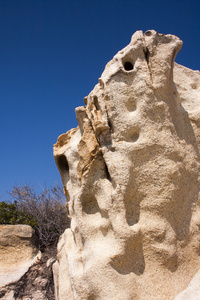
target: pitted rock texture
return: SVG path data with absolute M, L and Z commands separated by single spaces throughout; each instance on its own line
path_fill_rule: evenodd
M 117 53 L 107 65 L 98 83 L 90 94 L 84 99 L 85 107 L 77 107 L 76 112 L 79 126 L 60 136 L 54 147 L 54 156 L 62 178 L 72 226 L 64 232 L 58 246 L 58 260 L 54 269 L 58 300 L 75 299 L 92 300 L 96 299 L 111 300 L 131 299 L 166 300 L 172 299 L 185 289 L 200 266 L 200 213 L 199 196 L 200 98 L 200 71 L 192 71 L 173 62 L 183 42 L 176 36 L 159 34 L 151 29 L 145 33 L 139 31 L 134 34 L 129 45 Z

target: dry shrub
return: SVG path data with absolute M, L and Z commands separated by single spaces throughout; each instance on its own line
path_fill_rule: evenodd
M 11 197 L 10 201 L 14 200 L 18 210 L 30 216 L 35 220 L 36 224 L 34 228 L 39 239 L 39 245 L 41 250 L 46 250 L 47 248 L 56 247 L 57 242 L 60 236 L 64 231 L 70 225 L 70 221 L 67 212 L 66 204 L 66 200 L 61 187 L 58 185 L 56 185 L 52 188 L 48 188 L 45 186 L 42 191 L 38 194 L 33 186 L 32 186 L 26 184 L 22 186 L 14 186 L 9 194 Z

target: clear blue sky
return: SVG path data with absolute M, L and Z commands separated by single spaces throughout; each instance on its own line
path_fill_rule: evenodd
M 184 44 L 176 59 L 177 62 L 193 69 L 200 69 L 200 0 L 180 1 L 152 1 L 144 0 L 136 1 L 106 0 L 97 1 L 78 0 L 0 0 L 0 129 L 1 145 L 0 152 L 1 156 L 0 165 L 0 200 L 5 200 L 6 192 L 15 184 L 20 185 L 28 183 L 37 187 L 41 185 L 53 186 L 55 182 L 60 182 L 60 177 L 55 164 L 52 152 L 52 148 L 59 135 L 72 128 L 77 126 L 74 110 L 77 106 L 83 105 L 83 99 L 93 88 L 104 69 L 105 64 L 121 49 L 129 43 L 132 35 L 136 30 L 143 30 L 154 29 L 161 33 L 168 33 L 176 35 L 182 39 Z

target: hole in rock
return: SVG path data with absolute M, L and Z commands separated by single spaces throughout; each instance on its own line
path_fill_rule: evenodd
M 134 126 L 130 126 L 130 128 L 127 128 L 125 140 L 128 142 L 136 142 L 139 138 L 139 129 L 138 127 L 133 125 Z
M 149 30 L 145 32 L 146 37 L 147 36 L 151 36 L 152 35 L 152 31 Z
M 96 199 L 94 195 L 86 195 L 88 196 L 84 196 L 84 198 L 82 202 L 82 206 L 83 212 L 85 212 L 87 214 L 94 214 L 101 211 L 100 210 L 100 209 Z
M 64 187 L 66 185 L 69 180 L 69 167 L 68 162 L 65 156 L 66 155 L 61 155 L 57 158 L 57 162 L 58 168 L 60 172 Z M 65 192 L 66 196 L 68 193 L 66 190 Z
M 124 64 L 124 68 L 126 71 L 130 71 L 133 70 L 133 64 L 130 62 L 125 62 Z
M 144 49 L 145 58 L 147 62 L 148 65 L 149 63 L 150 52 L 148 48 L 146 47 L 145 51 Z
M 193 89 L 197 89 L 197 87 L 196 83 L 192 83 L 191 86 Z
M 113 126 L 109 118 L 108 119 L 108 126 L 109 126 L 111 131 L 113 131 Z
M 58 164 L 58 168 L 59 168 L 61 172 L 69 172 L 69 168 L 67 160 L 65 156 L 66 155 L 60 155 L 58 158 L 57 162 Z
M 136 104 L 135 100 L 130 97 L 126 103 L 125 104 L 128 111 L 131 112 L 136 110 Z
M 139 138 L 139 133 L 138 132 L 134 132 L 136 133 L 132 134 L 131 139 L 132 142 L 136 142 Z
M 94 104 L 96 108 L 96 110 L 100 110 L 100 108 L 97 96 L 95 96 L 93 97 L 94 101 Z
M 106 177 L 111 183 L 111 177 L 109 172 L 108 169 L 107 165 L 105 163 L 105 169 Z

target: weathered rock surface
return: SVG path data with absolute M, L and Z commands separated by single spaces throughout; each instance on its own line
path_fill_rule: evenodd
M 54 147 L 54 156 L 61 175 L 68 204 L 71 226 L 61 237 L 58 247 L 58 260 L 54 269 L 58 300 L 77 299 L 90 300 L 95 299 L 112 300 L 131 299 L 166 300 L 173 299 L 184 290 L 200 267 L 200 203 L 199 196 L 200 98 L 200 71 L 193 71 L 174 63 L 177 52 L 181 49 L 182 41 L 176 36 L 159 34 L 153 30 L 145 32 L 139 31 L 134 34 L 129 45 L 115 55 L 108 64 L 93 91 L 84 99 L 85 107 L 77 107 L 76 112 L 79 126 L 60 136 Z
M 200 269 L 195 275 L 186 289 L 183 291 L 177 296 L 176 296 L 174 300 L 199 300 L 200 298 Z
M 1 288 L 0 289 L 0 299 L 5 300 L 55 300 L 54 294 L 53 277 L 52 269 L 52 265 L 56 260 L 50 256 L 54 253 L 48 252 L 44 252 L 41 258 L 36 261 L 33 265 L 31 265 L 27 272 L 16 282 L 11 283 Z
M 0 225 L 0 288 L 5 285 L 18 281 L 20 278 L 37 259 L 41 255 L 36 245 L 36 239 L 34 233 L 34 231 L 31 226 L 27 225 Z

